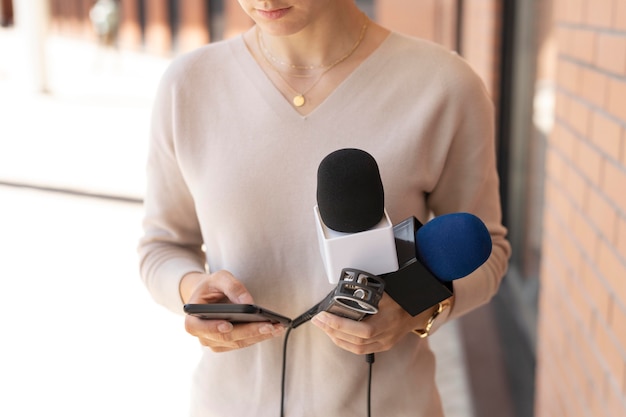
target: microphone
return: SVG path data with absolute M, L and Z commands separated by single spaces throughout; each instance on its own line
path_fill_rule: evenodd
M 326 311 L 358 321 L 364 318 L 366 314 L 375 314 L 383 291 L 390 295 L 405 311 L 414 316 L 453 295 L 451 281 L 467 276 L 481 266 L 490 256 L 492 249 L 491 237 L 485 224 L 475 215 L 463 212 L 440 215 L 423 225 L 414 217 L 410 217 L 393 227 L 395 242 L 399 264 L 398 270 L 380 276 L 381 281 L 377 281 L 375 277 L 363 271 L 346 268 L 342 271 L 343 275 L 337 288 L 332 291 L 319 303 L 292 321 L 292 327 L 295 328 L 308 321 L 319 312 Z
M 348 267 L 364 271 L 374 275 L 379 275 L 397 270 L 398 265 L 392 224 L 384 207 L 384 192 L 377 163 L 371 155 L 362 150 L 349 148 L 335 151 L 325 157 L 320 163 L 317 174 L 317 204 L 314 208 L 314 212 L 320 250 L 329 282 L 335 284 L 341 278 L 343 268 Z
M 317 204 L 314 209 L 320 251 L 329 283 L 339 283 L 323 300 L 292 321 L 292 328 L 298 327 L 323 310 L 358 321 L 378 311 L 378 302 L 385 291 L 406 311 L 414 316 L 453 295 L 452 281 L 468 275 L 483 264 L 490 256 L 492 248 L 491 236 L 483 222 L 476 216 L 469 213 L 455 213 L 439 216 L 422 225 L 414 216 L 393 227 L 384 207 L 384 193 L 377 163 L 371 155 L 359 149 L 341 149 L 325 156 L 318 169 Z
M 400 266 L 398 270 L 381 276 L 385 282 L 385 291 L 408 312 L 414 316 L 453 295 L 451 281 L 467 276 L 483 264 L 490 256 L 492 249 L 491 237 L 485 224 L 475 215 L 463 212 L 440 215 L 423 225 L 414 217 L 408 218 L 394 227 L 394 233 Z
M 377 162 L 369 153 L 359 149 L 347 148 L 332 152 L 321 161 L 317 174 L 317 205 L 313 208 L 320 251 L 329 283 L 338 284 L 324 299 L 292 321 L 291 327 L 295 328 L 308 321 L 318 312 L 327 311 L 337 315 L 359 321 L 369 314 L 375 314 L 378 310 L 378 302 L 382 297 L 385 283 L 378 275 L 397 270 L 398 266 L 393 226 L 384 208 L 384 193 Z
M 463 212 L 440 215 L 434 218 L 418 229 L 416 235 L 416 249 L 419 260 L 441 281 L 450 281 L 467 276 L 487 261 L 492 251 L 492 243 L 490 234 L 484 223 L 475 215 Z

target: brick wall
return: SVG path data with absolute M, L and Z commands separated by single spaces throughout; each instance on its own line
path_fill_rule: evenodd
M 548 142 L 545 185 L 546 191 L 537 356 L 536 416 L 575 416 L 614 417 L 626 414 L 626 0 L 556 0 L 554 9 L 557 40 L 556 90 L 556 119 L 553 132 Z

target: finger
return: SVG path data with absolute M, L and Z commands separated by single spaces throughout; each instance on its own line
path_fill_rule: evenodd
M 198 337 L 203 337 L 207 334 L 227 334 L 233 331 L 233 326 L 230 322 L 223 320 L 206 320 L 189 315 L 185 317 L 185 330 L 192 335 Z
M 371 339 L 377 336 L 375 327 L 363 321 L 356 321 L 338 316 L 327 312 L 321 312 L 312 319 L 313 324 L 320 328 L 329 334 L 355 343 L 362 341 Z
M 219 334 L 213 333 L 207 334 L 205 337 L 199 338 L 201 344 L 210 347 L 213 351 L 218 352 L 244 348 L 263 341 L 282 335 L 285 330 L 283 326 L 278 324 L 274 325 L 268 323 L 257 325 L 259 324 L 249 325 L 235 325 L 232 332 Z
M 364 343 L 352 343 L 348 341 L 329 335 L 329 337 L 334 344 L 339 347 L 343 349 L 352 353 L 361 355 L 364 354 L 374 353 L 386 350 L 378 341 L 364 341 Z
M 197 337 L 202 345 L 210 347 L 214 350 L 221 349 L 219 351 L 236 349 L 246 347 L 264 340 L 279 336 L 284 333 L 284 326 L 280 324 L 262 323 L 251 323 L 234 325 L 227 321 L 219 320 L 204 320 L 193 317 L 187 317 L 185 323 L 186 329 L 191 334 Z
M 233 303 L 243 303 L 241 304 L 253 303 L 253 298 L 241 281 L 236 278 L 228 271 L 220 271 L 212 275 L 210 282 L 212 286 L 218 289 Z
M 394 333 L 386 330 L 384 326 L 380 326 L 376 316 L 367 317 L 367 321 L 357 322 L 339 317 L 328 313 L 323 314 L 319 314 L 312 320 L 313 324 L 323 330 L 336 345 L 344 349 L 353 353 L 360 354 L 379 352 L 389 350 L 395 343 Z
M 268 335 L 261 335 L 254 337 L 238 340 L 216 340 L 210 337 L 206 338 L 200 338 L 198 339 L 202 345 L 210 348 L 216 352 L 221 352 L 245 348 L 252 345 L 263 341 L 274 337 L 270 334 Z
M 230 272 L 222 270 L 208 276 L 194 291 L 189 301 L 191 303 L 204 303 L 223 302 L 225 297 L 232 303 L 251 304 L 255 302 L 252 296 L 242 282 L 235 278 Z

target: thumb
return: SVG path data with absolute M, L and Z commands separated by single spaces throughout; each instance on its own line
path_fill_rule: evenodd
M 253 298 L 243 283 L 236 278 L 229 271 L 220 271 L 215 273 L 210 281 L 213 289 L 222 292 L 228 299 L 231 303 L 246 304 L 253 304 L 254 302 Z

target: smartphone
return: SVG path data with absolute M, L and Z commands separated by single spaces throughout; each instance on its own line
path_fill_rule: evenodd
M 229 304 L 220 303 L 216 304 L 185 304 L 184 309 L 185 313 L 204 319 L 225 320 L 234 323 L 264 322 L 279 323 L 287 325 L 291 324 L 291 319 L 279 314 L 256 305 L 248 304 Z

